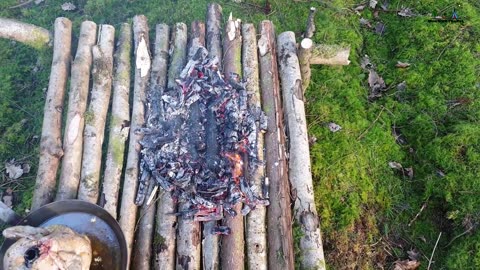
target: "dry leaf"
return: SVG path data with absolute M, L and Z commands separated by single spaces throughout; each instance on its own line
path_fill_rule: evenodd
M 341 130 L 342 128 L 341 126 L 333 122 L 331 122 L 328 124 L 328 128 L 329 128 L 331 132 L 337 132 Z
M 382 10 L 387 11 L 389 6 L 389 3 L 390 2 L 386 1 L 382 3 L 381 6 Z
M 142 37 L 139 43 L 136 55 L 136 68 L 141 70 L 140 71 L 140 75 L 141 77 L 145 77 L 148 73 L 149 70 L 151 66 L 151 61 L 146 42 L 143 36 Z
M 374 0 L 370 0 L 369 3 L 370 8 L 374 9 L 376 6 L 378 2 L 379 1 Z
M 411 17 L 415 16 L 415 15 L 411 9 L 409 8 L 402 8 L 397 14 L 402 17 Z
M 404 170 L 404 174 L 405 174 L 411 179 L 413 179 L 414 175 L 414 172 L 412 167 L 408 167 L 410 168 L 405 168 Z
M 371 62 L 368 56 L 369 55 L 365 55 L 361 60 L 361 67 L 363 70 L 367 70 L 374 69 L 374 65 Z
M 7 173 L 9 178 L 12 179 L 16 179 L 20 178 L 23 174 L 24 172 L 21 165 L 15 163 L 14 160 L 9 161 L 11 162 L 6 162 L 5 165 L 6 173 Z
M 420 265 L 420 262 L 415 260 L 401 260 L 403 261 L 399 261 L 395 262 L 395 265 L 394 270 L 413 270 L 417 269 Z
M 360 21 L 360 26 L 371 28 L 372 27 L 369 20 L 365 19 L 366 18 L 361 18 Z
M 410 260 L 417 261 L 421 258 L 421 255 L 417 250 L 413 249 L 414 250 L 407 251 L 407 253 L 409 257 Z
M 364 5 L 360 5 L 356 7 L 355 6 L 354 11 L 355 11 L 359 12 L 364 10 L 366 6 Z
M 33 2 L 37 5 L 45 1 L 43 0 L 36 0 Z
M 390 168 L 398 170 L 403 170 L 403 166 L 399 163 L 397 162 L 390 162 L 388 163 L 390 167 Z
M 12 208 L 13 204 L 13 196 L 11 195 L 4 195 L 2 199 L 3 202 L 7 207 Z
M 400 129 L 394 126 L 392 128 L 392 135 L 394 136 L 396 143 L 398 143 L 400 145 L 406 145 L 407 143 L 407 141 L 405 137 L 401 134 Z
M 67 11 L 72 11 L 76 9 L 76 7 L 73 3 L 69 2 L 67 2 L 61 5 L 62 10 Z
M 403 81 L 397 85 L 397 90 L 400 91 L 405 91 L 407 86 L 406 83 L 406 81 Z
M 24 174 L 26 174 L 30 172 L 31 167 L 28 163 L 24 163 L 23 165 L 22 163 L 22 169 Z
M 395 66 L 395 67 L 400 68 L 406 68 L 410 66 L 410 64 L 408 63 L 403 62 L 399 61 L 398 61 L 396 65 Z
M 379 11 L 377 10 L 376 9 L 373 13 L 373 17 L 376 19 L 379 18 Z
M 386 29 L 386 25 L 381 22 L 378 22 L 375 27 L 375 33 L 380 35 L 381 36 L 385 33 Z
M 382 77 L 380 77 L 376 71 L 370 70 L 368 80 L 369 85 L 372 90 L 380 90 L 386 87 L 385 83 Z

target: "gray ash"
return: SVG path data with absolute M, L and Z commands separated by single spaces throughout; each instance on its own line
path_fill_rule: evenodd
M 241 214 L 246 215 L 258 205 L 268 205 L 267 195 L 260 190 L 254 190 L 245 175 L 243 162 L 248 161 L 248 170 L 254 171 L 260 166 L 264 166 L 257 158 L 257 139 L 260 133 L 266 130 L 266 117 L 261 108 L 248 105 L 249 94 L 245 88 L 245 83 L 238 74 L 230 74 L 228 83 L 219 71 L 217 58 L 207 58 L 208 53 L 205 48 L 200 47 L 182 71 L 176 87 L 171 89 L 159 89 L 152 86 L 147 94 L 147 103 L 146 126 L 137 132 L 143 134 L 140 167 L 139 186 L 135 203 L 141 206 L 148 195 L 146 194 L 150 180 L 165 190 L 172 192 L 173 199 L 189 203 L 190 207 L 175 214 L 199 221 L 222 220 L 225 212 L 232 216 L 237 215 L 233 207 L 240 202 L 244 204 Z M 211 233 L 220 234 L 228 234 L 231 230 L 220 225 Z

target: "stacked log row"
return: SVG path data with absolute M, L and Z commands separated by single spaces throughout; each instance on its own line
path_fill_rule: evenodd
M 76 54 L 71 71 L 71 75 L 66 126 L 66 130 L 63 143 L 64 154 L 61 167 L 61 171 L 57 193 L 55 200 L 76 199 L 79 184 L 82 160 L 84 123 L 85 119 L 84 115 L 86 110 L 92 60 L 92 47 L 95 46 L 97 26 L 94 22 L 86 21 L 81 24 L 79 41 Z
M 78 194 L 78 198 L 92 203 L 97 203 L 99 193 L 101 164 L 102 156 L 102 148 L 106 121 L 111 93 L 113 65 L 113 55 L 115 31 L 114 27 L 110 25 L 100 25 L 99 30 L 99 38 L 97 45 L 92 48 L 93 64 L 92 76 L 93 80 L 91 93 L 85 121 L 83 157 L 80 184 Z
M 146 88 L 148 83 L 151 65 L 149 49 L 149 40 L 147 19 L 144 15 L 134 16 L 133 22 L 133 26 L 135 50 L 135 74 L 133 104 L 127 161 L 125 170 L 124 185 L 121 202 L 120 217 L 119 223 L 124 233 L 127 244 L 128 252 L 128 260 L 127 269 L 130 264 L 130 257 L 133 246 L 134 234 L 137 212 L 137 207 L 135 204 L 135 197 L 137 189 L 139 170 L 139 156 L 141 148 L 139 142 L 142 138 L 142 134 L 135 132 L 144 125 L 145 121 L 144 117 L 145 115 L 144 106 L 146 99 Z
M 66 85 L 69 72 L 71 56 L 71 47 L 72 25 L 71 21 L 66 18 L 56 18 L 54 25 L 54 41 L 52 65 L 46 99 L 43 119 L 42 132 L 40 146 L 40 156 L 34 192 L 32 200 L 32 211 L 52 201 L 56 184 L 56 176 L 60 161 L 63 154 L 61 138 L 63 103 L 66 89 Z
M 278 44 L 279 72 L 281 81 L 283 101 L 289 141 L 289 177 L 294 197 L 294 217 L 302 232 L 300 240 L 300 248 L 302 253 L 301 260 L 302 267 L 306 269 L 325 269 L 325 264 L 318 217 L 315 204 L 310 162 L 309 147 L 305 110 L 300 69 L 296 49 L 295 33 L 291 32 L 284 32 L 278 36 Z
M 269 194 L 270 204 L 267 210 L 268 259 L 269 269 L 294 269 L 292 225 L 292 218 L 290 204 L 290 192 L 287 167 L 283 113 L 280 88 L 278 74 L 275 35 L 273 24 L 269 21 L 262 21 L 259 28 L 260 36 L 258 41 L 260 72 L 261 76 L 260 78 L 262 93 L 262 105 L 267 117 L 268 128 L 265 138 L 266 181 L 269 181 Z
M 221 60 L 223 55 L 222 50 L 221 31 L 222 11 L 221 6 L 215 3 L 213 3 L 208 5 L 206 19 L 206 47 L 209 52 L 209 57 L 213 57 L 219 59 L 219 68 L 221 68 Z M 209 270 L 215 270 L 219 268 L 219 237 L 216 235 L 211 233 L 217 222 L 215 221 L 208 221 L 203 224 L 202 259 L 204 269 Z M 206 159 L 207 165 L 210 170 L 214 171 L 216 166 L 214 157 L 218 155 L 217 133 L 218 134 L 215 116 L 215 113 L 211 110 L 207 110 L 206 115 L 207 119 L 205 129 L 210 131 L 206 133 Z

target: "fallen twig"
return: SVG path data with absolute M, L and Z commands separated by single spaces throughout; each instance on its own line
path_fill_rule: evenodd
M 423 204 L 419 211 L 411 221 L 409 222 L 408 227 L 409 227 L 413 224 L 414 220 L 415 222 L 416 220 L 426 207 L 427 206 L 427 202 L 423 203 Z M 428 202 L 428 199 L 427 200 Z
M 385 108 L 383 105 L 382 108 L 380 112 L 378 114 L 376 118 L 371 124 L 357 139 L 358 140 L 362 139 L 375 124 L 379 119 L 381 115 L 385 109 Z
M 429 264 L 428 265 L 427 270 L 430 270 L 431 263 L 435 252 L 437 246 L 442 234 L 442 232 L 440 232 L 435 245 L 429 260 Z

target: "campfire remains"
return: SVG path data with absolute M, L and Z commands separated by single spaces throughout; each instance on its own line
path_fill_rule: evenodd
M 325 269 L 319 223 L 314 203 L 303 95 L 307 87 L 312 63 L 348 64 L 348 54 L 343 50 L 335 50 L 319 61 L 318 45 L 313 45 L 314 9 L 308 18 L 308 30 L 298 52 L 294 32 L 281 33 L 276 40 L 272 22 L 264 21 L 259 25 L 258 34 L 252 24 L 245 24 L 230 15 L 222 31 L 222 8 L 217 4 L 210 4 L 207 9 L 206 25 L 198 20 L 192 23 L 189 36 L 186 24 L 178 23 L 172 26 L 157 24 L 154 45 L 150 44 L 148 22 L 144 16 L 134 16 L 132 28 L 128 23 L 121 26 L 118 42 L 114 47 L 114 27 L 84 21 L 71 73 L 69 67 L 71 51 L 71 22 L 65 18 L 55 20 L 53 40 L 53 59 L 42 133 L 40 161 L 32 206 L 34 210 L 54 199 L 57 169 L 61 169 L 57 200 L 78 198 L 97 203 L 118 219 L 127 240 L 129 265 L 137 269 L 245 269 L 294 269 L 292 219 L 303 233 L 300 241 L 301 255 L 297 259 L 304 268 Z M 65 135 L 61 139 L 63 99 L 69 74 L 71 78 Z M 8 19 L 9 24 L 41 33 L 42 45 L 50 41 L 49 31 Z M 11 31 L 0 28 L 0 36 L 27 43 L 32 42 L 23 36 L 12 36 Z M 110 117 L 107 153 L 101 153 L 107 117 Z M 134 68 L 132 115 L 129 106 L 130 70 Z M 340 63 L 330 59 L 342 54 Z M 93 84 L 89 95 L 90 68 Z M 130 50 L 133 46 L 135 51 L 132 65 Z M 108 108 L 111 95 L 113 99 L 110 114 Z M 103 181 L 100 170 L 104 166 Z

